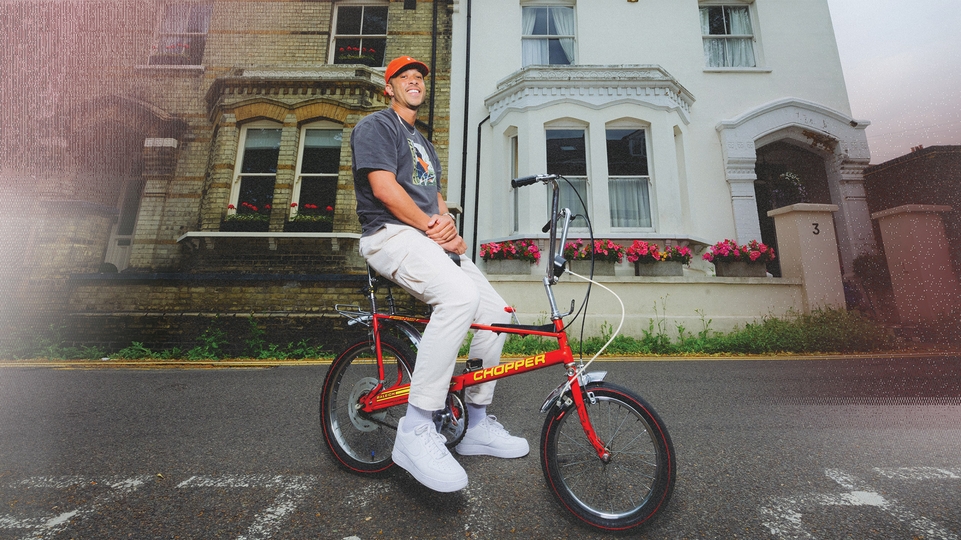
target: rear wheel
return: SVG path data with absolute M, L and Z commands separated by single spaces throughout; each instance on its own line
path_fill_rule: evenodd
M 585 404 L 594 430 L 612 456 L 606 464 L 600 459 L 585 435 L 573 399 L 565 397 L 549 412 L 542 431 L 541 444 L 541 463 L 549 488 L 562 506 L 583 522 L 595 528 L 607 531 L 624 530 L 639 526 L 652 517 L 667 504 L 673 489 L 676 468 L 672 443 L 663 423 L 651 407 L 641 398 L 628 390 L 606 383 L 595 383 L 587 386 L 585 393 L 593 393 L 594 403 L 585 394 Z
M 368 338 L 351 343 L 332 363 L 324 381 L 320 402 L 320 416 L 324 439 L 328 448 L 341 465 L 352 471 L 367 474 L 383 472 L 393 465 L 391 455 L 398 421 L 405 412 L 405 407 L 397 406 L 371 414 L 364 413 L 357 407 L 359 400 L 379 384 L 378 367 L 373 341 Z M 384 387 L 388 388 L 400 384 L 409 384 L 414 365 L 414 354 L 406 344 L 393 337 L 384 335 L 381 340 L 381 345 L 385 376 Z

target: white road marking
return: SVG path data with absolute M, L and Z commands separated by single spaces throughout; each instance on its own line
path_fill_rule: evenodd
M 64 477 L 35 477 L 26 479 L 15 484 L 30 489 L 65 489 L 75 486 L 107 486 L 110 490 L 95 497 L 88 503 L 70 511 L 42 517 L 19 518 L 7 515 L 0 515 L 0 529 L 12 529 L 29 531 L 21 540 L 43 540 L 55 537 L 72 522 L 78 521 L 94 514 L 104 505 L 129 495 L 145 484 L 150 476 L 140 476 L 124 479 L 93 479 L 74 476 Z
M 179 488 L 204 488 L 208 487 L 225 488 L 249 488 L 253 487 L 268 488 L 283 487 L 282 491 L 274 500 L 272 505 L 255 516 L 253 522 L 245 533 L 236 540 L 267 540 L 280 528 L 286 518 L 297 508 L 300 503 L 313 488 L 316 483 L 316 478 L 309 476 L 238 475 L 240 476 L 220 476 L 216 477 L 194 476 L 175 486 Z
M 868 506 L 877 508 L 887 513 L 925 539 L 958 540 L 956 535 L 928 518 L 917 515 L 894 500 L 887 499 L 870 486 L 851 475 L 837 469 L 826 469 L 825 474 L 848 492 L 835 494 L 811 494 L 794 497 L 780 497 L 771 499 L 768 505 L 760 509 L 763 525 L 778 538 L 788 540 L 816 538 L 803 527 L 802 512 L 811 512 L 822 506 Z M 873 469 L 881 476 L 898 479 L 956 479 L 961 477 L 953 471 L 927 467 L 911 468 Z
M 892 479 L 907 480 L 923 480 L 956 479 L 961 479 L 961 469 L 946 469 L 930 467 L 911 467 L 907 468 L 875 468 L 874 471 L 880 476 Z
M 74 476 L 62 477 L 39 476 L 16 482 L 13 486 L 31 489 L 48 489 L 61 490 L 73 487 L 89 487 L 105 486 L 111 489 L 107 492 L 97 496 L 88 503 L 70 511 L 38 517 L 22 517 L 0 514 L 0 530 L 28 530 L 21 540 L 46 540 L 56 536 L 72 523 L 96 513 L 103 505 L 126 496 L 135 491 L 149 480 L 152 476 L 140 476 L 123 479 L 107 479 L 101 480 Z M 282 488 L 272 505 L 256 515 L 246 533 L 236 540 L 266 540 L 281 527 L 284 521 L 313 489 L 318 479 L 310 476 L 235 475 L 231 476 L 194 476 L 176 485 L 176 489 L 219 488 Z

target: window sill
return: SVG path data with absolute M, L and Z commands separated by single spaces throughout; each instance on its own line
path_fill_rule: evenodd
M 158 65 L 135 65 L 134 68 L 138 70 L 149 71 L 169 71 L 201 74 L 205 72 L 205 66 L 201 65 L 168 65 L 160 64 Z
M 757 67 L 753 68 L 743 67 L 707 67 L 702 70 L 706 73 L 771 73 L 773 70 L 769 68 L 765 68 Z
M 246 239 L 266 239 L 270 250 L 277 250 L 277 239 L 304 238 L 322 239 L 327 238 L 335 242 L 340 239 L 349 240 L 359 240 L 362 235 L 358 233 L 340 232 L 248 232 L 206 231 L 189 231 L 177 238 L 177 244 L 188 243 L 195 249 L 199 249 L 202 245 L 209 249 L 213 248 L 216 240 L 237 238 Z

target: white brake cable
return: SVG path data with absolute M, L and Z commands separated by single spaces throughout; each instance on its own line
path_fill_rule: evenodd
M 626 309 L 620 297 L 609 288 L 604 285 L 589 278 L 567 270 L 569 274 L 598 286 L 606 290 L 614 296 L 619 302 L 621 309 L 621 316 L 620 321 L 616 329 L 612 334 L 610 338 L 589 361 L 581 366 L 576 373 L 578 378 L 584 373 L 589 365 L 609 346 L 620 332 L 624 322 L 626 314 Z M 567 385 L 569 389 L 570 381 Z

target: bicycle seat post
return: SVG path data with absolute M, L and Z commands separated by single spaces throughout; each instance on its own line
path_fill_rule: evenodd
M 368 265 L 367 267 L 368 286 L 366 290 L 366 293 L 371 306 L 371 315 L 377 311 L 376 302 L 376 286 L 377 276 L 375 271 Z

